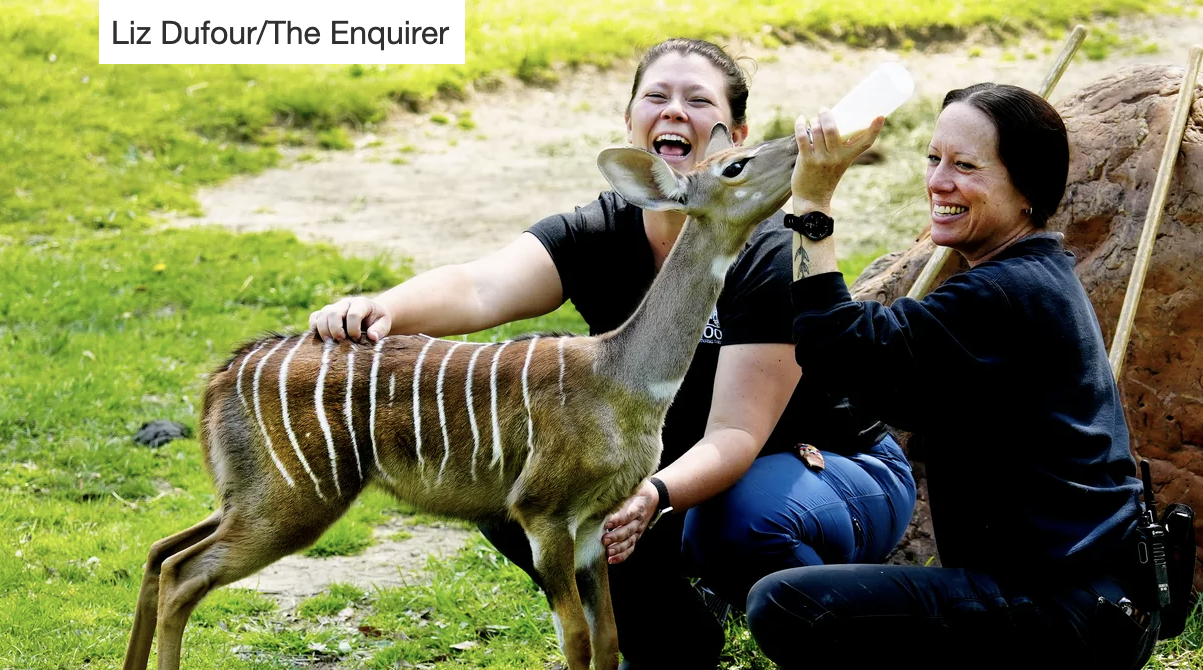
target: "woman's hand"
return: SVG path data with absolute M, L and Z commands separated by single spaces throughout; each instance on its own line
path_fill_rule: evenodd
M 822 209 L 828 207 L 835 189 L 844 173 L 854 160 L 874 143 L 884 125 L 884 117 L 878 117 L 868 128 L 856 132 L 842 141 L 830 111 L 823 109 L 813 124 L 808 124 L 807 119 L 801 115 L 796 119 L 795 133 L 799 146 L 799 157 L 795 165 L 792 178 L 792 190 L 794 199 L 807 201 Z
M 608 564 L 616 564 L 622 562 L 628 558 L 634 550 L 636 542 L 646 529 L 657 509 L 659 502 L 659 495 L 656 489 L 649 481 L 645 481 L 641 487 L 605 524 L 606 533 L 602 536 L 602 543 L 606 548 Z
M 346 298 L 312 313 L 309 319 L 309 327 L 316 330 L 323 340 L 330 338 L 337 340 L 348 339 L 358 342 L 364 334 L 370 342 L 374 342 L 390 333 L 393 319 L 387 310 L 381 303 L 363 296 Z

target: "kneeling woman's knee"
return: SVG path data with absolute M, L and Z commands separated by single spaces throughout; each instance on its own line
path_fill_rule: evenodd
M 705 584 L 737 608 L 742 608 L 748 590 L 754 582 L 769 571 L 798 564 L 794 562 L 783 562 L 779 556 L 789 557 L 797 540 L 764 510 L 753 510 L 726 495 L 691 510 L 686 520 L 684 539 L 684 549 Z
M 789 581 L 799 569 L 792 569 L 771 574 L 759 580 L 752 588 L 747 598 L 747 623 L 754 640 L 767 657 L 783 668 L 802 667 L 801 661 L 805 658 L 807 667 L 821 667 L 830 660 L 825 658 L 825 624 L 832 616 Z

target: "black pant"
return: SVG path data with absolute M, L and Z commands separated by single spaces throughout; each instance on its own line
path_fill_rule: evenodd
M 609 566 L 609 579 L 620 649 L 624 659 L 624 668 L 639 670 L 646 668 L 670 668 L 682 670 L 714 670 L 724 643 L 724 632 L 682 571 L 681 544 L 684 515 L 665 515 L 654 528 L 640 537 L 636 550 L 623 563 Z M 520 524 L 509 522 L 479 526 L 482 533 L 502 554 L 525 571 L 542 587 L 542 582 L 534 568 L 529 544 Z
M 1133 670 L 1144 666 L 1156 641 L 1158 624 L 1156 615 L 1142 627 L 1114 604 L 1124 597 L 1124 588 L 1113 577 L 1068 577 L 1041 588 L 1031 580 L 1005 581 L 968 569 L 901 566 L 833 565 L 790 569 L 767 576 L 754 585 L 748 599 L 748 622 L 753 636 L 766 655 L 784 668 L 920 668 L 931 670 L 946 668 L 1077 668 Z

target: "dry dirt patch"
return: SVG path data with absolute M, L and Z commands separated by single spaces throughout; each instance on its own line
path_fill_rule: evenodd
M 283 610 L 292 610 L 303 600 L 323 592 L 333 583 L 352 584 L 369 593 L 377 588 L 398 587 L 428 581 L 425 569 L 429 556 L 448 557 L 461 550 L 473 531 L 444 525 L 404 525 L 395 520 L 374 530 L 376 542 L 361 555 L 320 558 L 311 558 L 296 554 L 284 558 L 252 576 L 234 583 L 230 587 L 251 589 L 274 597 Z M 391 539 L 401 529 L 411 535 L 404 539 Z
M 242 232 L 285 227 L 304 239 L 328 241 L 352 253 L 369 254 L 385 251 L 412 258 L 416 270 L 470 260 L 508 243 L 536 220 L 590 201 L 608 186 L 595 168 L 596 154 L 605 146 L 626 142 L 622 114 L 629 93 L 631 65 L 620 65 L 608 71 L 580 70 L 549 91 L 508 83 L 499 90 L 439 109 L 452 123 L 432 124 L 429 114 L 396 116 L 378 134 L 357 136 L 355 151 L 315 153 L 317 161 L 291 161 L 283 168 L 232 181 L 198 194 L 206 216 L 179 222 L 221 224 Z M 916 100 L 938 98 L 950 88 L 988 80 L 1037 89 L 1061 43 L 1027 37 L 1017 46 L 942 45 L 912 52 L 854 49 L 840 44 L 791 46 L 771 51 L 736 45 L 732 51 L 755 59 L 749 114 L 754 139 L 776 115 L 813 114 L 820 105 L 831 105 L 881 60 L 901 60 L 917 78 Z M 926 218 L 922 195 L 922 156 L 914 152 L 894 151 L 883 164 L 853 171 L 842 185 L 835 204 L 841 227 L 841 252 L 905 247 Z M 1103 61 L 1075 60 L 1054 95 L 1055 99 L 1121 67 L 1140 62 L 1184 63 L 1188 46 L 1203 34 L 1203 17 L 1163 16 L 1125 19 L 1113 25 L 1121 38 L 1154 39 L 1161 50 L 1153 54 L 1114 53 Z M 454 121 L 468 109 L 476 128 L 464 131 Z

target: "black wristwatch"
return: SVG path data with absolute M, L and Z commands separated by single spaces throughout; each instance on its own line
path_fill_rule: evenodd
M 834 219 L 821 211 L 812 211 L 800 217 L 789 214 L 785 214 L 784 226 L 793 230 L 813 241 L 819 241 L 831 235 L 834 229 Z
M 658 493 L 658 503 L 656 511 L 648 525 L 648 531 L 655 525 L 662 516 L 673 510 L 671 505 L 667 488 L 663 482 L 655 477 L 651 477 L 649 481 L 656 489 Z

